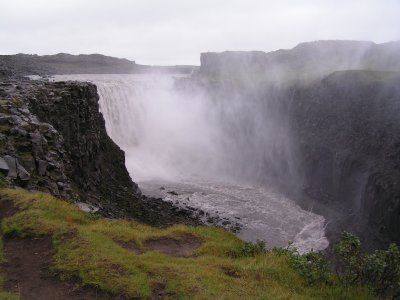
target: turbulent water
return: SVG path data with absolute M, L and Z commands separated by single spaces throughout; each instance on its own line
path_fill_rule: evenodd
M 302 209 L 292 201 L 274 190 L 235 175 L 256 169 L 259 164 L 257 159 L 252 159 L 259 154 L 264 157 L 266 153 L 251 151 L 237 143 L 235 135 L 227 135 L 227 128 L 233 124 L 239 128 L 245 128 L 246 124 L 240 117 L 239 112 L 245 110 L 250 114 L 260 114 L 255 108 L 254 112 L 242 100 L 217 103 L 207 98 L 204 94 L 197 92 L 190 95 L 176 91 L 174 81 L 179 76 L 167 75 L 69 75 L 57 76 L 56 80 L 73 80 L 90 81 L 97 85 L 100 98 L 100 108 L 106 121 L 107 132 L 111 137 L 126 153 L 126 165 L 132 178 L 147 195 L 161 197 L 178 205 L 189 206 L 204 211 L 204 219 L 219 215 L 221 225 L 233 224 L 238 221 L 243 227 L 239 234 L 242 238 L 254 241 L 258 239 L 265 240 L 269 246 L 286 246 L 289 241 L 293 241 L 295 245 L 301 252 L 324 249 L 329 245 L 324 233 L 325 219 L 321 216 Z M 247 134 L 245 138 L 250 139 L 256 150 L 269 143 L 272 130 L 261 128 L 262 135 Z M 261 124 L 266 127 L 265 123 L 255 122 L 257 128 Z M 229 115 L 230 123 L 223 123 Z

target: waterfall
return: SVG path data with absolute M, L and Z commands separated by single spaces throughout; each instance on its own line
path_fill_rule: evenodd
M 275 179 L 296 181 L 292 149 L 283 114 L 267 100 L 275 95 L 242 95 L 222 96 L 216 97 L 204 91 L 187 92 L 176 88 L 174 82 L 177 76 L 162 74 L 144 74 L 142 75 L 74 75 L 75 79 L 91 81 L 97 85 L 100 98 L 100 108 L 105 118 L 108 135 L 125 151 L 127 158 L 127 166 L 135 180 L 164 179 L 168 180 L 192 177 L 216 178 L 233 181 L 260 183 L 267 177 Z
M 174 90 L 173 77 L 165 75 L 118 76 L 112 80 L 103 80 L 97 83 L 100 96 L 100 107 L 106 120 L 106 128 L 112 139 L 126 152 L 128 169 L 132 171 L 133 178 L 141 180 L 161 178 L 170 179 L 216 173 L 218 162 L 223 160 L 219 152 L 220 141 L 218 130 L 214 125 L 209 103 L 198 94 L 188 98 Z

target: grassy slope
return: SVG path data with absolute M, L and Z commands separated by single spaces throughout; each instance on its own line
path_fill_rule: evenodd
M 288 257 L 272 252 L 251 257 L 238 257 L 244 242 L 225 230 L 209 227 L 197 227 L 175 226 L 165 229 L 159 229 L 128 221 L 98 218 L 82 212 L 73 205 L 42 193 L 30 193 L 23 190 L 2 188 L 0 192 L 0 199 L 12 199 L 21 212 L 2 221 L 2 231 L 4 235 L 32 236 L 52 234 L 56 252 L 54 269 L 66 278 L 70 277 L 77 278 L 84 284 L 91 285 L 116 294 L 125 294 L 132 297 L 149 298 L 153 289 L 162 287 L 171 299 L 364 299 L 373 299 L 365 289 L 347 288 L 339 285 L 335 287 L 320 285 L 308 287 L 300 276 L 288 265 Z M 165 236 L 177 238 L 185 234 L 191 234 L 202 240 L 202 246 L 190 257 L 171 257 L 155 251 L 150 251 L 138 254 L 121 247 L 115 240 L 135 242 L 138 248 L 142 247 L 145 240 L 152 238 Z

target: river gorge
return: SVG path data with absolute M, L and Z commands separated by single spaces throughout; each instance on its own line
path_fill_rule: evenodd
M 251 172 L 260 172 L 260 160 L 263 149 L 249 145 L 248 149 L 238 149 L 238 139 L 245 140 L 246 136 L 231 136 L 225 131 L 227 124 L 223 124 L 223 115 L 229 113 L 232 117 L 240 112 L 245 103 L 237 103 L 237 111 L 232 111 L 232 107 L 227 101 L 225 108 L 222 102 L 216 110 L 210 98 L 200 92 L 188 94 L 179 90 L 174 83 L 182 79 L 182 75 L 160 74 L 146 74 L 142 75 L 65 75 L 55 76 L 55 80 L 71 80 L 88 81 L 97 85 L 100 98 L 100 109 L 105 118 L 107 131 L 111 138 L 125 151 L 127 168 L 133 181 L 137 182 L 143 193 L 148 196 L 159 197 L 176 205 L 192 207 L 204 211 L 203 221 L 219 216 L 219 225 L 229 228 L 236 224 L 240 225 L 239 236 L 250 241 L 263 240 L 270 246 L 285 246 L 291 241 L 301 252 L 325 249 L 329 244 L 324 234 L 325 222 L 324 217 L 302 208 L 285 195 L 279 192 L 271 186 L 261 184 Z M 260 132 L 258 144 L 269 138 Z M 240 127 L 244 124 L 235 124 Z M 248 166 L 243 168 L 247 161 Z

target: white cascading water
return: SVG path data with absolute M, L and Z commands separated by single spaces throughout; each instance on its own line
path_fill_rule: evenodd
M 244 226 L 238 235 L 247 240 L 265 240 L 269 246 L 285 246 L 291 240 L 300 252 L 324 249 L 329 245 L 324 233 L 325 219 L 321 216 L 304 210 L 288 198 L 267 188 L 248 183 L 235 176 L 234 164 L 240 165 L 238 153 L 245 155 L 241 149 L 232 149 L 238 144 L 224 133 L 220 112 L 226 109 L 233 115 L 243 109 L 240 103 L 236 103 L 239 107 L 236 111 L 232 103 L 229 108 L 223 104 L 216 110 L 212 101 L 200 93 L 190 95 L 177 92 L 173 84 L 175 75 L 70 75 L 56 76 L 56 80 L 69 80 L 90 81 L 97 85 L 100 98 L 100 108 L 105 118 L 107 131 L 110 136 L 126 153 L 126 166 L 133 180 L 138 183 L 144 194 L 161 197 L 166 201 L 203 210 L 208 215 L 218 214 L 222 221 L 238 221 Z M 268 142 L 268 131 L 264 131 L 262 138 Z M 255 148 L 260 148 L 260 144 L 255 143 Z M 249 152 L 248 157 L 255 154 Z

